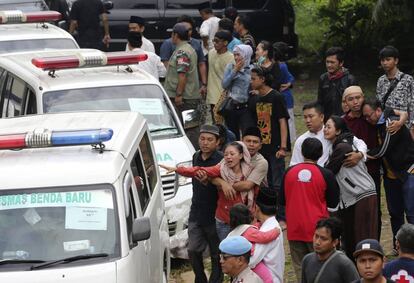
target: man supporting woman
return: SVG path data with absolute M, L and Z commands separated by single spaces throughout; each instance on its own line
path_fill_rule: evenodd
M 355 151 L 354 140 L 357 139 L 349 130 L 344 120 L 338 116 L 331 116 L 326 122 L 324 130 L 324 137 L 328 140 L 332 142 L 332 152 L 327 163 L 325 164 L 325 168 L 329 169 L 336 175 L 336 179 L 340 188 L 339 215 L 343 223 L 344 228 L 344 232 L 342 241 L 343 247 L 348 257 L 352 259 L 354 250 L 357 243 L 362 240 L 367 238 L 376 239 L 378 236 L 378 229 L 377 198 L 374 181 L 368 173 L 365 163 L 361 160 L 353 167 L 347 167 L 343 166 L 343 162 L 349 152 Z

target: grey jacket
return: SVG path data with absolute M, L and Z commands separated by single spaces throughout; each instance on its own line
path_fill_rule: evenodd
M 333 146 L 333 151 L 325 167 L 325 168 L 329 169 L 336 175 L 336 179 L 340 189 L 340 195 L 339 208 L 344 209 L 353 205 L 363 198 L 376 194 L 375 184 L 368 172 L 365 163 L 361 159 L 356 166 L 349 168 L 342 166 L 342 164 L 345 158 L 345 154 L 357 150 L 353 144 L 353 136 L 347 134 L 337 139 L 339 139 Z

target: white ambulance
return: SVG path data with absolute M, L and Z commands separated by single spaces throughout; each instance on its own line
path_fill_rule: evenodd
M 57 21 L 61 18 L 61 13 L 54 11 L 46 11 L 24 12 L 17 10 L 11 10 L 9 11 L 0 11 L 0 54 L 28 51 L 55 49 L 68 49 L 79 48 L 78 44 L 70 34 L 64 30 L 52 24 L 46 22 Z
M 81 112 L 37 115 L 10 119 L 0 119 L 0 168 L 1 176 L 0 199 L 0 282 L 27 283 L 84 282 L 115 283 L 131 282 L 154 283 L 167 282 L 170 266 L 168 227 L 164 209 L 160 176 L 148 128 L 144 118 L 137 112 Z
M 172 104 L 163 88 L 157 80 L 147 73 L 136 68 L 136 64 L 145 59 L 147 55 L 121 52 L 105 53 L 95 50 L 66 50 L 44 51 L 15 54 L 7 54 L 0 57 L 0 114 L 1 118 L 18 116 L 30 114 L 93 110 L 118 110 L 139 112 L 146 118 L 154 143 L 157 160 L 161 163 L 174 166 L 191 164 L 194 148 L 186 135 Z M 191 179 L 174 174 L 168 174 L 162 169 L 161 175 L 170 235 L 174 235 L 186 228 L 191 201 L 192 191 Z

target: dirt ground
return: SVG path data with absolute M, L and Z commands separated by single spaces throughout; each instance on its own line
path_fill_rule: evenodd
M 306 80 L 296 80 L 294 89 L 293 89 L 295 101 L 295 123 L 298 136 L 306 131 L 302 118 L 302 108 L 303 104 L 316 100 L 317 90 L 317 79 L 308 79 Z M 188 261 L 174 260 L 172 265 L 169 283 L 187 283 L 194 282 L 194 276 Z M 383 245 L 385 253 L 388 255 L 392 252 L 392 236 L 389 215 L 386 207 L 385 194 L 382 190 L 381 197 L 382 223 L 381 244 Z M 284 238 L 285 254 L 286 259 L 285 266 L 285 271 L 284 282 L 291 283 L 295 283 L 296 281 L 295 275 L 293 269 L 285 232 Z M 373 83 L 367 82 L 363 89 L 369 89 L 369 93 L 374 87 Z M 289 163 L 288 157 L 285 163 Z M 208 265 L 208 260 L 206 260 L 206 265 Z M 209 268 L 207 267 L 207 274 Z

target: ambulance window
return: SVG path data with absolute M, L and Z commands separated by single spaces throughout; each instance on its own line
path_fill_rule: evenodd
M 157 174 L 154 159 L 152 154 L 151 145 L 149 138 L 147 133 L 145 133 L 139 145 L 143 159 L 143 163 L 144 163 L 146 175 L 148 179 L 147 181 L 149 185 L 149 188 L 151 193 L 151 195 L 154 190 L 156 186 L 157 182 Z
M 21 114 L 22 110 L 22 104 L 24 97 L 26 87 L 25 83 L 21 80 L 17 78 L 12 78 L 11 76 L 11 86 L 7 88 L 10 90 L 8 94 L 8 103 L 6 113 L 4 113 L 5 108 L 3 106 L 3 114 L 6 114 L 7 117 L 13 117 L 18 116 Z
M 36 98 L 35 95 L 32 90 L 28 89 L 27 94 L 26 103 L 25 114 L 36 114 L 37 112 Z
M 5 101 L 6 91 L 6 82 L 7 72 L 3 69 L 0 68 L 0 109 L 3 109 L 3 105 Z M 3 111 L 0 111 L 0 115 L 1 115 Z M 1 117 L 3 117 L 2 115 Z
M 139 202 L 143 213 L 144 213 L 148 204 L 150 199 L 150 195 L 148 190 L 148 186 L 147 179 L 141 160 L 142 160 L 139 152 L 138 150 L 130 164 L 134 182 L 136 186 L 139 199 Z

